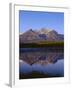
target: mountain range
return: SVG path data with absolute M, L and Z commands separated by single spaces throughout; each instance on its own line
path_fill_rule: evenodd
M 43 29 L 38 30 L 34 30 L 30 29 L 23 33 L 20 33 L 19 35 L 19 39 L 20 43 L 30 43 L 42 41 L 64 41 L 64 35 L 63 34 L 59 34 L 56 30 L 41 28 Z

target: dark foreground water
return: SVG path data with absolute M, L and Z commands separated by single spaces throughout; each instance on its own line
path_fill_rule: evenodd
M 45 78 L 49 77 L 47 78 L 56 77 L 63 77 L 64 75 L 64 56 L 63 49 L 56 49 L 54 48 L 53 50 L 49 48 L 50 49 L 46 48 L 32 48 L 26 49 L 28 48 L 24 48 L 20 49 L 20 54 L 19 59 L 20 57 L 19 66 L 19 77 L 20 79 L 35 78 Z

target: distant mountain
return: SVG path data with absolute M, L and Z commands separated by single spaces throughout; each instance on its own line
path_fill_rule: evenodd
M 64 35 L 62 34 L 57 34 L 59 33 L 54 30 L 52 30 L 43 28 L 40 30 L 35 30 L 35 31 L 31 29 L 29 29 L 29 30 L 25 32 L 20 34 L 19 37 L 20 41 L 19 39 L 20 43 L 27 43 L 32 42 L 45 41 L 63 41 L 64 39 Z

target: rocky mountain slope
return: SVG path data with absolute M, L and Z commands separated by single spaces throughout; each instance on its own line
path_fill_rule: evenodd
M 43 41 L 63 41 L 64 39 L 64 35 L 62 34 L 60 34 L 54 30 L 46 29 L 42 28 L 41 30 L 35 30 L 29 29 L 29 30 L 25 32 L 20 34 L 19 37 L 20 41 L 19 39 L 20 43 L 36 42 Z

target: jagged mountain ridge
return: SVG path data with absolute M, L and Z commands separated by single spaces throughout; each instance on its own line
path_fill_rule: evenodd
M 20 41 L 19 39 L 20 43 L 36 42 L 41 41 L 63 41 L 64 39 L 64 35 L 62 34 L 57 34 L 59 33 L 54 30 L 44 29 L 39 30 L 35 30 L 35 31 L 31 29 L 29 29 L 29 30 L 25 32 L 20 34 L 19 37 Z

